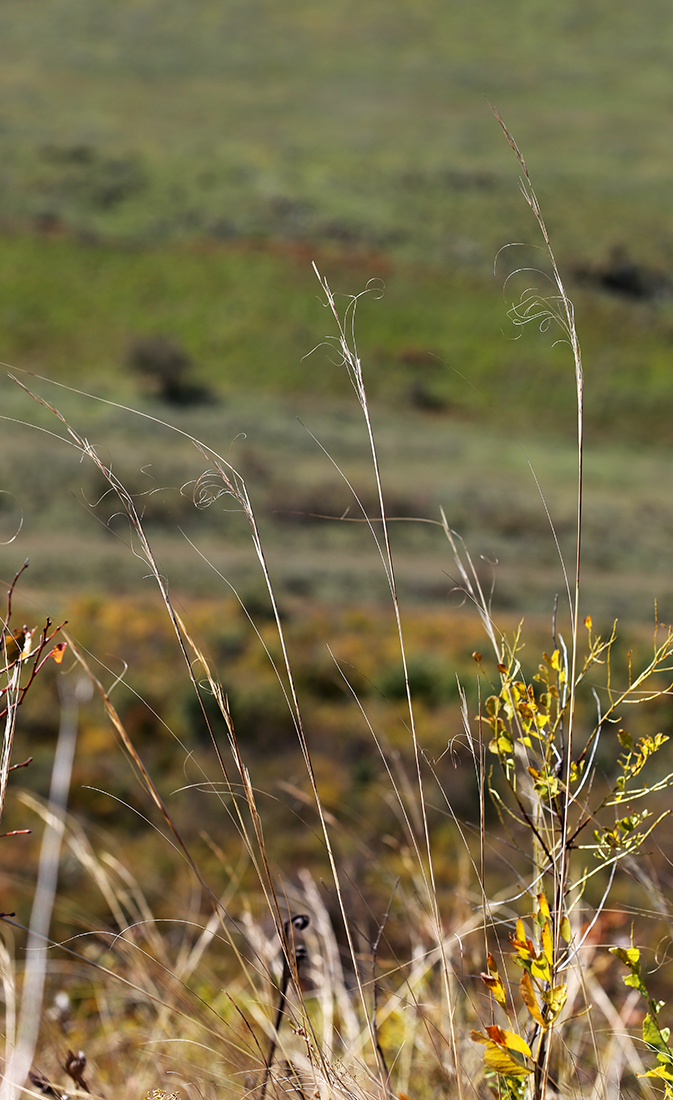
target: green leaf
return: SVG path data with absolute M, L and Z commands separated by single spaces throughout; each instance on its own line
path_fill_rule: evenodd
M 648 816 L 648 812 L 644 811 L 643 813 L 636 813 L 621 819 L 616 823 L 616 827 L 621 831 L 625 833 L 632 832 L 640 823 L 644 818 Z
M 639 991 L 642 995 L 647 996 L 647 991 L 638 973 L 633 973 L 623 978 L 623 980 L 625 985 Z
M 486 712 L 493 717 L 497 716 L 500 709 L 500 700 L 498 696 L 493 695 L 488 697 L 485 703 Z
M 563 983 L 553 987 L 544 994 L 544 998 L 549 1007 L 552 1022 L 555 1021 L 565 1005 L 568 993 L 567 984 Z
M 672 1055 L 668 1048 L 668 1039 L 670 1035 L 670 1029 L 660 1029 L 652 1016 L 648 1013 L 643 1020 L 642 1031 L 642 1035 L 644 1042 L 661 1053 L 660 1057 L 667 1062 L 673 1061 Z
M 633 740 L 630 734 L 626 730 L 620 729 L 617 733 L 618 738 L 622 746 L 628 750 L 632 750 L 633 746 Z
M 572 762 L 570 768 L 570 777 L 571 783 L 576 783 L 581 776 L 583 772 L 584 765 L 584 761 L 579 761 L 578 763 Z
M 512 754 L 513 746 L 512 740 L 508 737 L 503 735 L 497 738 L 492 739 L 489 744 L 489 751 L 496 755 L 503 756 L 509 756 Z

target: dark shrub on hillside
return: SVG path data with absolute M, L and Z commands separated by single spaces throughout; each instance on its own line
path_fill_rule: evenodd
M 213 400 L 213 396 L 207 387 L 194 383 L 190 377 L 192 370 L 192 361 L 183 348 L 171 338 L 163 335 L 156 335 L 139 338 L 133 342 L 128 352 L 127 361 L 130 368 L 142 375 L 149 381 L 159 398 L 169 404 L 181 406 L 200 404 Z
M 580 281 L 595 285 L 608 292 L 639 300 L 651 300 L 671 295 L 671 281 L 665 273 L 647 266 L 634 260 L 623 247 L 618 246 L 613 249 L 605 262 L 600 266 L 581 265 L 576 268 L 575 275 Z

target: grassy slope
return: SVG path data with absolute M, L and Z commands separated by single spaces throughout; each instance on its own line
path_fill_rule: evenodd
M 328 242 L 360 254 L 361 268 L 335 280 L 352 293 L 370 276 L 386 278 L 392 310 L 372 310 L 364 320 L 370 373 L 379 369 L 387 391 L 404 391 L 408 380 L 393 369 L 395 357 L 409 348 L 439 353 L 500 404 L 511 395 L 506 418 L 560 420 L 572 430 L 572 391 L 556 384 L 565 368 L 541 367 L 533 341 L 509 348 L 500 335 L 504 315 L 497 288 L 513 264 L 537 263 L 536 253 L 506 251 L 495 284 L 490 275 L 495 252 L 509 241 L 537 240 L 529 213 L 516 190 L 516 165 L 482 95 L 498 105 L 527 154 L 564 271 L 622 244 L 639 260 L 666 266 L 670 258 L 668 43 L 673 35 L 673 14 L 658 0 L 650 0 L 636 12 L 626 2 L 564 5 L 563 11 L 535 0 L 446 5 L 435 1 L 332 5 L 325 0 L 247 1 L 160 0 L 59 0 L 46 10 L 39 2 L 8 0 L 0 14 L 2 105 L 0 194 L 4 225 L 76 234 L 89 244 L 80 250 L 70 239 L 3 239 L 0 251 L 0 336 L 4 358 L 58 375 L 101 380 L 118 370 L 129 336 L 165 330 L 183 341 L 207 377 L 221 387 L 306 388 L 308 374 L 300 359 L 324 331 L 316 319 L 308 259 L 317 257 L 334 280 L 334 265 L 323 253 Z M 661 303 L 656 312 L 589 300 L 580 300 L 580 327 L 585 342 L 591 424 L 667 435 L 670 307 Z M 295 242 L 297 264 L 268 252 L 205 246 L 204 240 L 241 237 Z M 442 370 L 429 385 L 461 408 L 472 403 L 470 392 Z M 178 236 L 203 242 L 174 254 L 165 244 Z M 313 370 L 310 385 L 331 387 L 322 371 Z M 112 249 L 101 240 L 123 242 L 131 251 Z
M 636 10 L 624 0 L 555 6 L 535 0 L 448 5 L 435 0 L 332 4 L 325 0 L 250 0 L 222 3 L 211 0 L 119 0 L 60 0 L 46 8 L 36 0 L 7 0 L 1 14 L 3 211 L 5 218 L 55 217 L 84 231 L 150 240 L 176 234 L 264 234 L 355 239 L 396 249 L 418 258 L 486 263 L 504 239 L 518 239 L 529 224 L 514 192 L 512 156 L 498 135 L 483 96 L 496 104 L 526 150 L 561 250 L 595 255 L 620 240 L 645 257 L 667 258 L 670 250 L 669 173 L 669 63 L 673 16 L 662 0 L 648 0 Z
M 574 521 L 572 444 L 530 439 L 522 446 L 491 417 L 478 427 L 448 417 L 376 408 L 375 415 L 387 502 L 392 515 L 438 519 L 440 506 L 465 539 L 490 585 L 490 562 L 497 561 L 494 605 L 499 612 L 550 614 L 555 592 L 563 594 L 564 582 L 545 514 L 526 461 L 531 461 L 547 499 L 567 562 L 571 563 Z M 386 587 L 375 545 L 363 525 L 310 518 L 314 515 L 357 517 L 357 507 L 338 472 L 310 436 L 311 431 L 342 468 L 374 516 L 377 510 L 364 430 L 356 410 L 339 402 L 328 412 L 321 401 L 248 396 L 208 410 L 169 414 L 179 427 L 198 436 L 232 460 L 246 477 L 264 539 L 272 574 L 284 602 L 293 597 L 354 605 L 387 603 Z M 94 473 L 66 444 L 16 426 L 5 425 L 0 460 L 7 495 L 0 497 L 2 539 L 10 540 L 24 514 L 21 536 L 2 550 L 3 578 L 8 581 L 27 555 L 32 561 L 23 586 L 45 613 L 70 617 L 72 599 L 85 591 L 146 595 L 156 587 L 144 577 L 147 569 L 128 551 L 128 534 L 121 519 L 107 523 L 119 508 Z M 228 587 L 212 573 L 208 560 L 257 607 L 264 603 L 262 580 L 245 521 L 222 500 L 206 512 L 194 509 L 190 486 L 207 465 L 191 445 L 162 428 L 41 384 L 38 388 L 92 440 L 141 505 L 159 560 L 179 598 L 222 597 Z M 640 455 L 607 446 L 589 449 L 586 462 L 586 515 L 584 553 L 584 608 L 603 624 L 615 617 L 651 622 L 655 598 L 664 621 L 672 615 L 673 595 L 666 561 L 671 534 L 669 496 L 670 460 L 655 452 Z M 403 606 L 449 606 L 454 574 L 448 544 L 436 525 L 401 523 L 391 529 Z M 39 412 L 25 396 L 8 391 L 4 398 L 18 418 L 34 418 Z M 49 431 L 59 425 L 46 413 L 38 418 Z M 201 560 L 184 537 L 193 540 L 206 558 Z
M 141 250 L 82 243 L 67 237 L 6 236 L 0 240 L 0 336 L 5 362 L 129 401 L 137 399 L 138 383 L 126 370 L 126 357 L 133 338 L 159 332 L 175 338 L 193 358 L 197 375 L 219 395 L 264 391 L 338 396 L 349 393 L 343 372 L 329 368 L 321 351 L 306 359 L 312 348 L 333 334 L 330 319 L 320 307 L 318 287 L 309 262 L 315 258 L 341 296 L 360 292 L 370 279 L 384 280 L 383 300 L 363 299 L 358 312 L 358 334 L 372 395 L 390 406 L 408 407 L 414 386 L 445 405 L 447 411 L 483 418 L 485 400 L 495 406 L 512 429 L 529 434 L 542 429 L 572 440 L 574 429 L 574 390 L 566 350 L 531 327 L 522 335 L 507 319 L 507 309 L 530 281 L 545 289 L 545 276 L 527 274 L 509 280 L 502 295 L 503 276 L 408 264 L 384 256 L 311 248 L 256 247 L 243 244 L 166 244 Z M 586 359 L 588 427 L 593 438 L 621 436 L 624 441 L 671 443 L 670 309 L 666 304 L 633 303 L 575 287 L 578 318 Z
M 529 212 L 516 191 L 516 164 L 481 95 L 486 92 L 507 119 L 527 153 L 564 271 L 623 242 L 641 261 L 668 263 L 668 115 L 667 48 L 673 15 L 653 0 L 637 13 L 627 3 L 566 6 L 562 11 L 532 0 L 474 5 L 410 2 L 335 5 L 319 0 L 171 3 L 62 0 L 50 6 L 10 0 L 0 12 L 3 97 L 0 186 L 6 233 L 0 241 L 0 339 L 4 360 L 132 404 L 142 399 L 124 363 L 129 343 L 138 335 L 161 332 L 175 337 L 191 355 L 199 378 L 232 404 L 220 428 L 194 414 L 189 423 L 228 442 L 255 418 L 237 411 L 241 395 L 289 394 L 288 412 L 304 400 L 346 397 L 349 385 L 319 352 L 303 358 L 332 329 L 318 303 L 309 260 L 316 257 L 337 291 L 358 292 L 372 276 L 387 282 L 383 302 L 362 302 L 358 330 L 371 395 L 390 430 L 405 425 L 390 449 L 390 484 L 401 485 L 412 466 L 417 485 L 395 497 L 425 515 L 447 500 L 464 532 L 486 534 L 477 548 L 520 562 L 522 530 L 540 527 L 527 476 L 486 408 L 489 401 L 521 440 L 553 434 L 557 467 L 574 433 L 573 389 L 566 352 L 532 330 L 516 343 L 505 310 L 526 283 L 509 282 L 503 304 L 501 283 L 513 264 L 538 263 L 538 253 L 506 251 L 493 280 L 493 255 L 507 241 L 536 238 Z M 574 287 L 585 354 L 589 436 L 627 443 L 671 442 L 670 304 L 633 305 Z M 651 546 L 664 545 L 668 530 L 658 493 L 670 475 L 666 454 L 638 465 L 650 488 L 624 471 L 618 496 L 608 488 L 587 544 L 587 563 L 621 562 L 620 609 L 651 605 L 634 573 L 651 577 L 652 550 L 630 550 L 629 531 L 657 528 Z M 50 531 L 48 576 L 59 576 L 59 562 L 72 563 L 72 531 L 83 539 L 82 511 L 66 525 L 59 521 L 59 463 L 32 438 L 13 434 L 0 455 L 3 486 L 19 491 L 43 559 L 45 531 Z M 283 458 L 275 452 L 261 463 L 262 494 L 304 508 L 318 479 L 309 462 L 292 466 L 297 479 L 269 475 Z M 412 432 L 426 433 L 448 438 L 434 469 L 413 457 Z M 457 421 L 474 426 L 459 475 L 446 473 Z M 444 406 L 444 420 L 407 416 L 413 392 Z M 42 517 L 36 522 L 21 475 L 28 465 Z M 543 533 L 526 536 L 537 561 L 551 558 Z M 305 570 L 314 575 L 317 543 L 307 539 Z M 77 423 L 85 433 L 100 425 L 87 409 Z M 114 460 L 115 418 L 102 430 Z M 100 573 L 102 560 L 92 551 L 86 576 Z M 167 484 L 182 484 L 181 471 L 171 462 Z M 3 389 L 4 408 L 28 415 Z M 148 447 L 138 461 L 166 462 Z M 11 506 L 5 502 L 3 520 L 11 528 Z M 539 591 L 558 586 L 545 575 Z
M 6 360 L 175 422 L 232 458 L 249 478 L 257 508 L 270 524 L 268 534 L 282 583 L 316 596 L 337 596 L 354 565 L 350 549 L 362 536 L 333 526 L 292 522 L 291 512 L 341 515 L 350 495 L 296 418 L 302 417 L 374 507 L 364 434 L 346 375 L 320 347 L 307 359 L 306 354 L 332 332 L 305 251 L 227 245 L 169 244 L 139 251 L 60 238 L 4 237 L 0 247 L 0 321 Z M 375 410 L 390 506 L 395 514 L 436 518 L 440 504 L 475 552 L 501 561 L 495 599 L 523 611 L 546 609 L 562 582 L 548 528 L 524 455 L 529 454 L 547 495 L 566 550 L 572 538 L 574 395 L 567 350 L 531 328 L 517 342 L 496 280 L 329 251 L 319 258 L 337 291 L 359 290 L 376 274 L 386 276 L 383 300 L 363 299 L 358 312 L 359 345 Z M 656 306 L 618 302 L 585 290 L 577 300 L 585 352 L 590 450 L 585 561 L 592 613 L 649 618 L 654 595 L 667 615 L 669 587 L 665 567 L 669 528 L 667 497 L 670 469 L 671 416 L 670 341 L 665 314 Z M 32 583 L 42 590 L 99 583 L 127 588 L 139 574 L 135 560 L 87 516 L 83 501 L 94 501 L 102 488 L 64 445 L 6 423 L 0 448 L 2 486 L 16 497 L 0 497 L 3 537 L 12 537 L 19 506 L 26 517 L 21 539 L 4 553 L 4 576 L 30 554 Z M 211 583 L 206 570 L 193 570 L 191 553 L 172 524 L 186 525 L 236 582 L 255 588 L 257 571 L 244 531 L 209 514 L 197 513 L 179 487 L 200 474 L 203 463 L 188 443 L 178 447 L 169 433 L 41 383 L 39 390 L 72 418 L 73 426 L 96 443 L 135 492 L 145 492 L 155 484 L 139 472 L 149 464 L 162 492 L 146 502 L 172 582 L 202 593 Z M 221 403 L 182 412 L 148 400 L 124 361 L 133 337 L 158 331 L 170 334 L 191 353 L 197 378 L 209 385 Z M 438 532 L 404 527 L 395 532 L 409 599 L 432 599 L 445 588 L 446 549 Z M 6 379 L 1 385 L 3 413 L 54 430 L 57 426 Z M 347 588 L 352 598 L 385 590 L 373 552 L 355 559 L 361 582 Z M 416 388 L 443 404 L 435 414 L 413 409 L 410 398 Z M 634 447 L 657 440 L 658 448 L 636 458 Z

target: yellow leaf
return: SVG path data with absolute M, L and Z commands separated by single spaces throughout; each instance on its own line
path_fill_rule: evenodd
M 529 1058 L 533 1056 L 530 1048 L 526 1041 L 520 1036 L 510 1031 L 506 1031 L 506 1046 L 508 1050 L 513 1050 L 524 1055 Z
M 549 906 L 544 892 L 541 892 L 537 897 L 539 912 L 542 916 L 548 920 L 551 918 Z
M 510 935 L 510 941 L 515 949 L 519 958 L 527 961 L 535 958 L 535 953 L 532 942 L 526 938 L 523 922 L 519 919 L 516 925 L 516 933 L 514 936 Z M 515 958 L 518 963 L 519 960 Z
M 562 1010 L 566 1002 L 568 994 L 567 985 L 564 983 L 557 986 L 555 986 L 544 995 L 545 1001 L 549 1007 L 552 1021 L 555 1021 Z
M 481 973 L 480 977 L 491 993 L 498 1004 L 505 1007 L 506 1003 L 506 993 L 504 985 L 500 977 L 496 975 Z
M 532 1018 L 544 1029 L 546 1029 L 546 1025 L 536 999 L 531 978 L 525 971 L 520 982 L 520 990 L 522 999 Z
M 638 1077 L 653 1077 L 663 1079 L 668 1082 L 673 1081 L 673 1077 L 667 1067 L 663 1066 L 659 1066 L 643 1074 L 638 1074 Z M 669 1095 L 668 1090 L 669 1086 L 667 1085 L 667 1091 L 665 1095 Z
M 491 1025 L 486 1028 L 486 1031 L 493 1042 L 508 1049 L 516 1051 L 529 1057 L 532 1057 L 531 1051 L 528 1045 L 523 1038 L 513 1032 L 502 1028 L 498 1025 Z
M 590 615 L 589 615 L 585 618 L 584 623 L 585 626 L 590 632 L 592 628 L 592 619 Z
M 492 695 L 487 698 L 485 704 L 485 708 L 488 714 L 492 717 L 496 717 L 500 709 L 500 701 L 499 697 Z
M 572 931 L 570 922 L 567 916 L 563 916 L 560 927 L 560 934 L 566 943 L 570 943 L 572 936 Z
M 632 970 L 636 968 L 639 961 L 640 952 L 638 947 L 623 948 L 621 947 L 613 947 L 608 950 L 613 954 Z
M 493 956 L 489 951 L 487 954 L 487 965 L 488 973 L 492 976 L 498 976 L 498 972 L 497 965 Z
M 509 1055 L 505 1049 L 493 1043 L 489 1043 L 484 1054 L 484 1064 L 496 1072 L 507 1076 L 518 1077 L 522 1077 L 534 1072 L 530 1068 L 517 1061 Z
M 54 646 L 49 655 L 52 657 L 55 663 L 59 664 L 62 662 L 67 643 L 63 642 Z
M 542 927 L 541 938 L 542 948 L 549 966 L 551 966 L 553 961 L 553 943 L 551 929 L 548 919 Z
M 506 1031 L 497 1024 L 486 1026 L 486 1031 L 489 1037 L 489 1040 L 503 1046 L 505 1045 Z
M 533 961 L 530 969 L 533 977 L 542 982 L 549 981 L 551 980 L 550 968 L 546 958 L 541 954 L 538 958 Z
M 471 1041 L 483 1044 L 488 1044 L 492 1041 L 481 1032 L 475 1030 L 471 1030 Z

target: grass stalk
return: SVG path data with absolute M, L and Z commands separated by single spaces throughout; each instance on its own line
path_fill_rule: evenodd
M 562 763 L 565 780 L 565 791 L 562 816 L 555 848 L 559 856 L 555 862 L 556 874 L 554 906 L 557 918 L 554 924 L 554 957 L 558 960 L 561 950 L 560 929 L 567 891 L 569 868 L 569 813 L 571 801 L 571 772 L 573 761 L 573 741 L 575 724 L 578 659 L 581 557 L 583 522 L 584 470 L 584 374 L 580 344 L 575 323 L 574 307 L 565 290 L 540 205 L 530 177 L 526 162 L 514 138 L 497 110 L 489 105 L 517 159 L 523 174 L 519 184 L 523 196 L 533 213 L 542 235 L 551 267 L 557 294 L 553 301 L 546 300 L 541 301 L 542 313 L 559 324 L 570 346 L 574 363 L 577 409 L 577 479 L 576 502 L 576 541 L 574 587 L 574 597 L 570 604 L 572 643 L 569 681 L 571 685 L 564 759 Z M 540 1084 L 540 1100 L 545 1098 L 549 1074 L 550 1042 L 546 1047 L 544 1070 Z M 521 318 L 531 320 L 531 303 L 527 302 Z M 536 309 L 535 317 L 541 316 Z
M 0 1100 L 19 1100 L 32 1064 L 40 1027 L 47 960 L 45 945 L 48 939 L 57 884 L 67 805 L 78 731 L 78 685 L 61 676 L 59 683 L 61 702 L 60 728 L 54 757 L 48 807 L 40 853 L 37 880 L 26 947 L 26 959 L 17 1028 L 16 1043 L 8 1058 L 5 1075 L 0 1088 Z
M 455 1011 L 450 978 L 450 963 L 444 952 L 444 937 L 438 899 L 421 761 L 402 620 L 395 575 L 395 566 L 391 547 L 378 453 L 369 406 L 361 361 L 358 355 L 355 334 L 356 296 L 351 300 L 349 334 L 338 312 L 333 294 L 326 279 L 322 277 L 314 262 L 313 267 L 326 299 L 327 305 L 337 326 L 337 346 L 362 410 L 365 422 L 375 480 L 385 552 L 382 558 L 390 591 L 404 676 L 409 727 L 412 741 L 416 779 L 418 787 L 418 805 L 422 820 L 423 838 L 428 869 L 421 860 L 419 868 L 424 881 L 426 896 L 430 904 L 442 961 L 442 968 L 449 1022 L 450 1042 L 459 1100 L 463 1098 L 463 1086 L 458 1064 L 458 1048 L 454 1020 Z

